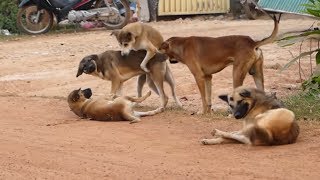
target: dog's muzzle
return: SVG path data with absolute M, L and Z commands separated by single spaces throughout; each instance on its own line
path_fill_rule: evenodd
M 85 97 L 85 98 L 89 99 L 92 95 L 92 90 L 89 88 L 82 90 L 83 94 Z

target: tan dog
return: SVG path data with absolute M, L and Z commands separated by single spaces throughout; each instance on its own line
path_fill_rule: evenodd
M 150 71 L 146 66 L 150 59 L 155 56 L 155 55 L 163 41 L 163 38 L 159 31 L 148 25 L 138 22 L 134 23 L 130 23 L 120 30 L 116 30 L 111 33 L 111 35 L 115 35 L 121 47 L 121 51 L 122 55 L 127 55 L 132 50 L 146 50 L 147 52 L 146 56 L 145 57 L 141 63 L 140 66 L 145 72 L 149 72 Z
M 248 36 L 242 36 L 238 35 L 218 37 L 217 38 L 207 37 L 174 37 L 170 38 L 163 43 L 160 48 L 159 51 L 167 54 L 171 61 L 175 60 L 186 64 L 193 75 L 195 79 L 201 94 L 203 108 L 201 113 L 206 113 L 211 111 L 211 86 L 212 74 L 219 72 L 229 65 L 233 64 L 233 84 L 234 88 L 242 85 L 247 73 L 253 76 L 253 78 L 257 87 L 262 90 L 264 89 L 263 66 L 263 57 L 261 49 L 258 48 L 261 46 L 273 42 L 278 31 L 278 22 L 275 16 L 274 18 L 274 28 L 271 36 L 260 41 L 254 41 Z
M 274 98 L 267 96 L 263 91 L 253 88 L 246 88 L 242 86 L 235 89 L 233 93 L 229 95 L 222 95 L 218 97 L 227 102 L 230 106 L 236 119 L 240 119 L 244 118 L 244 124 L 242 130 L 234 132 L 224 132 L 216 129 L 211 133 L 216 136 L 216 138 L 210 139 L 203 139 L 201 142 L 206 145 L 217 144 L 228 142 L 235 142 L 235 141 L 251 145 L 275 145 L 290 144 L 295 142 L 299 134 L 299 126 L 295 120 L 295 116 L 293 112 L 283 107 L 281 102 Z
M 110 120 L 126 120 L 131 122 L 129 123 L 135 123 L 140 121 L 140 116 L 148 116 L 153 115 L 159 113 L 159 109 L 151 111 L 145 112 L 132 111 L 132 102 L 136 102 L 140 103 L 148 97 L 150 96 L 151 92 L 142 97 L 138 98 L 128 97 L 129 96 L 115 98 L 112 102 L 105 99 L 90 99 L 92 95 L 92 92 L 90 88 L 83 90 L 79 89 L 71 92 L 68 97 L 68 103 L 71 110 L 77 115 L 82 118 L 89 118 L 93 120 L 107 121 Z
M 103 53 L 99 54 L 95 54 L 84 57 L 79 64 L 78 72 L 76 77 L 80 76 L 83 72 L 112 82 L 111 94 L 118 94 L 121 89 L 124 82 L 133 77 L 139 75 L 138 83 L 137 88 L 139 98 L 141 96 L 142 88 L 146 81 L 151 89 L 159 95 L 161 99 L 161 108 L 163 109 L 167 106 L 168 98 L 164 91 L 164 82 L 168 83 L 171 89 L 172 95 L 175 101 L 179 107 L 183 107 L 176 95 L 175 88 L 175 82 L 173 76 L 169 67 L 166 62 L 167 56 L 162 54 L 157 53 L 152 59 L 154 59 L 147 65 L 150 70 L 150 73 L 147 73 L 140 68 L 140 64 L 142 60 L 146 55 L 146 51 L 141 50 L 139 51 L 132 51 L 126 56 L 121 56 L 120 51 L 107 51 Z

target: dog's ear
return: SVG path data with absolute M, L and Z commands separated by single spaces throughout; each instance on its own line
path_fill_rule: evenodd
M 251 92 L 245 89 L 243 90 L 239 93 L 240 96 L 246 98 L 251 97 Z
M 98 60 L 98 58 L 99 58 L 97 54 L 93 54 L 89 56 L 91 60 L 95 60 L 94 61 Z
M 114 35 L 114 36 L 118 37 L 120 33 L 120 30 L 113 30 L 110 35 L 110 36 Z
M 124 36 L 127 41 L 131 41 L 133 38 L 133 34 L 130 32 L 126 32 L 124 35 Z
M 80 76 L 83 72 L 84 65 L 83 60 L 79 63 L 78 71 L 76 77 Z
M 166 50 L 169 48 L 169 43 L 167 42 L 163 42 L 160 46 L 159 50 L 163 50 L 161 49 Z
M 80 97 L 79 93 L 81 90 L 81 88 L 77 89 L 79 90 L 75 90 L 73 95 L 71 99 L 72 99 L 73 103 L 74 102 L 78 101 Z
M 219 95 L 218 97 L 222 100 L 228 103 L 228 95 L 224 94 L 225 95 Z

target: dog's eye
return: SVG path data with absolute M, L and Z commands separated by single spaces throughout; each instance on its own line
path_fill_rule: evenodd
M 125 47 L 129 46 L 128 45 L 126 42 L 124 45 L 123 43 L 124 47 Z
M 234 100 L 233 97 L 230 97 L 230 101 L 233 101 Z
M 237 101 L 237 104 L 241 104 L 243 101 L 244 100 L 241 100 Z

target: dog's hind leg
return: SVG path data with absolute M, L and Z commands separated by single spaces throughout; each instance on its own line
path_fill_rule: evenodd
M 125 110 L 122 114 L 122 117 L 126 120 L 130 121 L 130 125 L 132 123 L 136 123 L 140 121 L 141 121 L 139 117 L 137 117 L 132 114 L 131 114 L 129 110 Z
M 154 82 L 158 92 L 159 92 L 159 95 L 161 99 L 161 108 L 165 108 L 167 104 L 168 101 L 168 97 L 166 95 L 164 91 L 163 77 L 159 76 L 150 76 L 152 81 Z
M 149 111 L 143 112 L 138 111 L 134 111 L 134 115 L 138 117 L 151 116 L 162 112 L 165 110 L 162 108 L 157 108 L 157 109 Z
M 150 89 L 156 93 L 158 96 L 159 94 L 159 93 L 155 84 L 152 79 L 151 79 L 149 75 L 147 75 L 147 83 Z
M 261 51 L 260 57 L 257 60 L 253 65 L 249 71 L 249 74 L 252 75 L 257 88 L 263 91 L 264 91 L 264 84 L 263 67 L 263 55 Z
M 182 104 L 176 95 L 175 86 L 175 82 L 171 71 L 168 66 L 167 64 L 165 76 L 165 80 L 169 85 L 170 86 L 172 95 L 177 105 L 182 108 Z
M 137 97 L 141 97 L 142 95 L 142 93 L 143 87 L 146 82 L 146 74 L 141 74 L 143 75 L 139 75 L 137 79 Z
M 218 138 L 206 139 L 202 139 L 200 142 L 204 145 L 212 145 L 229 143 L 232 143 L 239 142 L 233 139 L 228 139 L 221 137 L 216 137 Z

